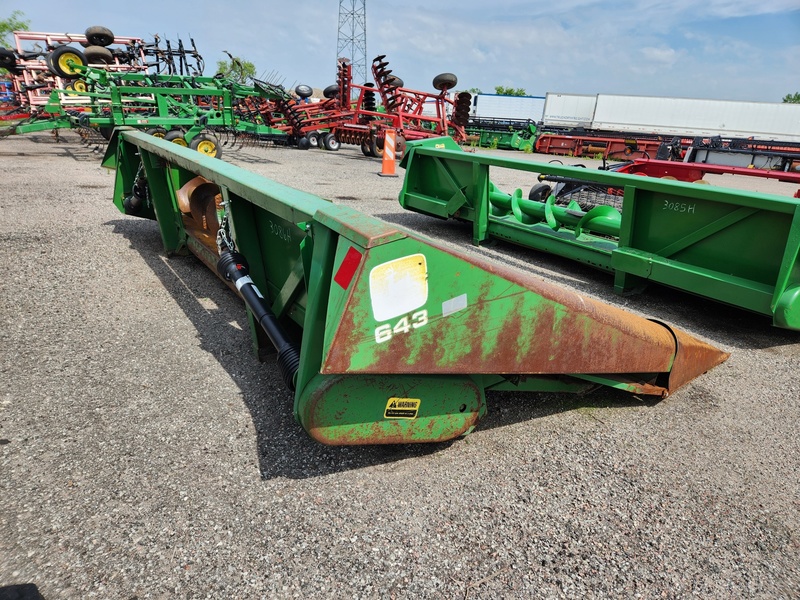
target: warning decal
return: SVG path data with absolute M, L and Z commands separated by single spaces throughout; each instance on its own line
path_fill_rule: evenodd
M 421 402 L 421 399 L 403 398 L 399 398 L 393 397 L 388 400 L 384 414 L 384 418 L 389 419 L 416 419 Z

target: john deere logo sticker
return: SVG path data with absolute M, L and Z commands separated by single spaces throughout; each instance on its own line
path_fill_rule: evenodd
M 385 419 L 416 419 L 421 402 L 421 399 L 402 398 L 390 398 L 387 403 L 384 415 Z

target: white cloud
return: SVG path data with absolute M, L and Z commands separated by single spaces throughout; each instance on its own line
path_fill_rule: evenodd
M 667 67 L 672 67 L 678 60 L 683 53 L 679 52 L 672 48 L 666 47 L 645 47 L 640 50 L 642 58 L 651 63 L 656 63 L 659 65 Z

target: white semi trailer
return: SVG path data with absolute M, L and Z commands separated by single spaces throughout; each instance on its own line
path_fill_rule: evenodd
M 605 94 L 587 95 L 547 93 L 542 122 L 544 128 L 580 127 L 594 131 L 693 137 L 751 138 L 768 141 L 800 142 L 800 104 L 717 100 Z
M 475 119 L 487 119 L 541 122 L 545 103 L 545 97 L 539 96 L 506 96 L 491 94 L 476 94 L 472 100 L 472 108 L 470 116 Z

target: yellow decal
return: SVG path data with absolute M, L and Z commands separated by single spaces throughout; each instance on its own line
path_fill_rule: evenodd
M 421 399 L 405 398 L 399 398 L 393 397 L 388 400 L 384 414 L 384 418 L 389 419 L 416 419 L 421 402 Z

